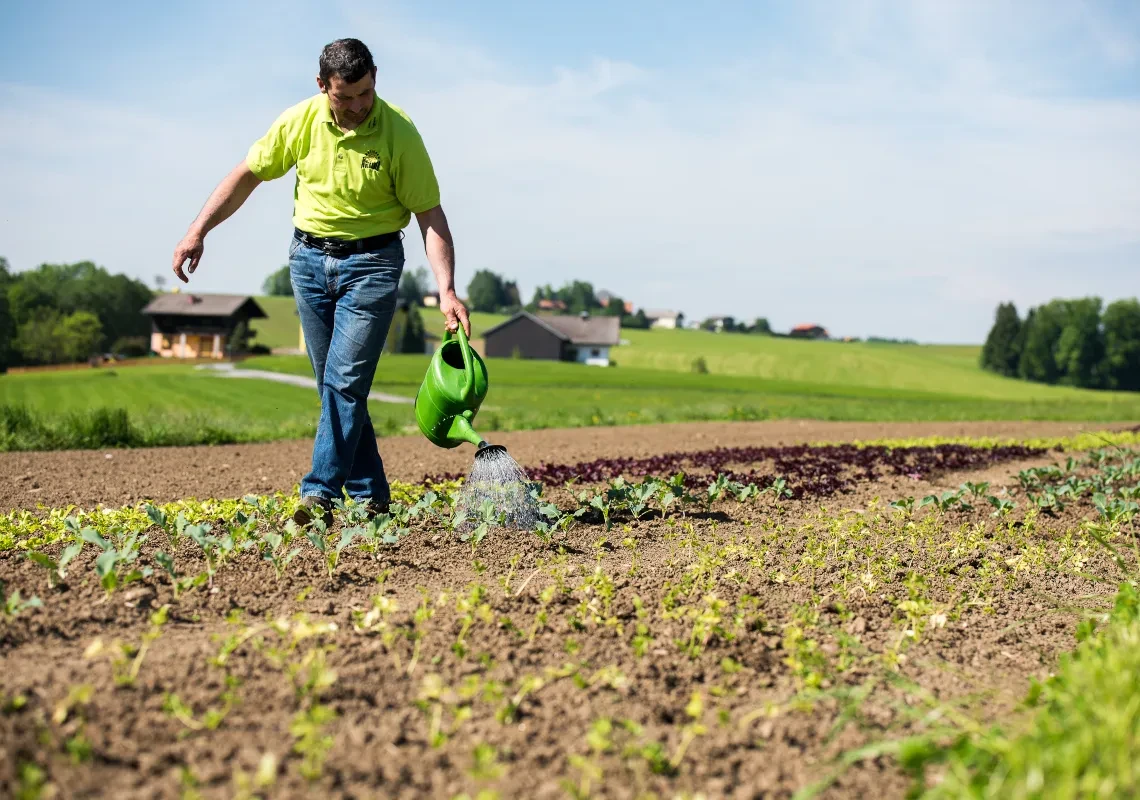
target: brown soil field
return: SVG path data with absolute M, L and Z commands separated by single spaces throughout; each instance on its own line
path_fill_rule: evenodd
M 95 575 L 98 547 L 86 545 L 57 587 L 19 549 L 0 552 L 0 576 L 24 596 L 39 595 L 44 605 L 0 620 L 0 797 L 37 785 L 45 797 L 474 798 L 478 797 L 785 798 L 821 780 L 820 798 L 902 798 L 911 780 L 889 755 L 870 755 L 839 771 L 844 752 L 920 730 L 932 710 L 949 708 L 984 723 L 1013 715 L 1032 678 L 1043 679 L 1073 644 L 1079 610 L 1110 599 L 1115 567 L 1101 549 L 1072 535 L 1092 506 L 1075 502 L 1054 515 L 1031 512 L 1019 492 L 1018 471 L 1064 460 L 1058 453 L 974 455 L 964 469 L 891 470 L 878 463 L 847 470 L 842 492 L 702 501 L 605 520 L 592 511 L 546 541 L 534 533 L 493 529 L 478 543 L 463 540 L 430 510 L 412 520 L 399 544 L 348 548 L 330 574 L 325 556 L 300 532 L 292 542 L 299 552 L 279 577 L 258 546 L 232 553 L 207 584 L 175 592 L 163 570 L 108 595 Z M 308 462 L 308 441 L 269 445 L 80 453 L 0 454 L 4 507 L 104 506 L 291 491 Z M 779 422 L 684 425 L 523 433 L 495 437 L 524 466 L 737 447 L 932 435 L 1063 436 L 1107 426 L 1051 423 L 872 424 Z M 472 449 L 443 451 L 412 439 L 381 441 L 390 477 L 406 480 L 469 468 Z M 956 489 L 965 482 L 989 482 L 988 492 L 1020 501 L 1017 510 L 999 518 L 985 502 L 944 512 L 889 510 L 889 501 Z M 207 568 L 199 545 L 146 526 L 139 565 L 164 549 L 186 576 Z M 543 498 L 569 513 L 585 486 L 546 485 Z M 271 515 L 253 519 L 238 537 L 256 541 L 283 526 Z M 344 527 L 339 520 L 328 533 L 334 545 Z M 769 461 L 735 466 L 772 471 Z
M 186 498 L 229 498 L 254 493 L 291 492 L 309 467 L 311 440 L 257 444 L 119 450 L 0 453 L 0 510 L 19 508 L 119 506 L 145 500 L 160 502 Z M 504 445 L 524 468 L 551 462 L 574 462 L 601 457 L 627 456 L 638 457 L 666 451 L 690 451 L 721 447 L 785 445 L 825 441 L 867 440 L 891 437 L 960 436 L 1043 437 L 1075 435 L 1085 431 L 1125 429 L 1136 425 L 1057 422 L 863 423 L 785 420 L 762 422 L 687 423 L 533 431 L 496 434 L 487 438 L 494 443 Z M 378 440 L 389 478 L 410 481 L 441 472 L 464 473 L 470 468 L 472 448 L 442 449 L 419 437 L 397 437 Z

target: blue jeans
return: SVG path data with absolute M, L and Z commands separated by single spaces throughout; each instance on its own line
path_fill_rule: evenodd
M 397 291 L 405 260 L 401 238 L 377 251 L 336 257 L 300 243 L 294 236 L 289 249 L 290 274 L 305 342 L 321 401 L 321 412 L 314 442 L 311 470 L 301 481 L 300 496 L 319 496 L 330 500 L 347 494 L 355 499 L 387 503 L 391 495 L 366 402 L 397 304 Z

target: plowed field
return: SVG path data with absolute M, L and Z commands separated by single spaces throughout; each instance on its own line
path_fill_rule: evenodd
M 404 506 L 371 523 L 347 507 L 327 532 L 285 523 L 310 452 L 308 442 L 162 450 L 0 455 L 3 508 L 0 568 L 10 613 L 0 619 L 0 795 L 79 797 L 790 797 L 811 787 L 824 798 L 904 797 L 916 759 L 890 743 L 924 735 L 949 737 L 994 722 L 1016 724 L 1031 679 L 1043 680 L 1073 645 L 1083 611 L 1111 603 L 1121 565 L 1083 530 L 1102 518 L 1092 494 L 1116 456 L 1033 446 L 853 446 L 808 444 L 918 436 L 1058 437 L 1114 427 L 1067 424 L 835 424 L 784 422 L 705 424 L 522 433 L 497 437 L 540 485 L 549 531 L 529 532 L 482 528 L 475 537 L 451 525 L 449 494 L 470 464 L 472 450 L 443 451 L 413 439 L 383 440 L 381 449 Z M 54 573 L 27 554 L 55 563 L 70 549 L 73 558 Z M 1136 531 L 1130 515 L 1110 525 L 1115 536 Z M 1054 493 L 1063 478 L 1076 489 Z

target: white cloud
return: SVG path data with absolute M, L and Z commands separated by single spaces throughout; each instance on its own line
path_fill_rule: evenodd
M 1140 150 L 1140 104 L 1134 99 L 1091 99 L 1040 91 L 1045 66 L 1023 82 L 1024 63 L 1013 72 L 991 53 L 1003 33 L 1032 44 L 1008 7 L 924 5 L 913 15 L 885 16 L 881 4 L 864 3 L 834 17 L 829 53 L 839 65 L 808 77 L 765 59 L 668 72 L 617 59 L 595 58 L 579 69 L 553 65 L 543 76 L 509 66 L 453 31 L 427 33 L 406 20 L 351 5 L 346 16 L 365 41 L 383 41 L 389 98 L 409 111 L 433 153 L 457 243 L 461 287 L 476 268 L 493 268 L 519 280 L 523 289 L 583 277 L 644 307 L 679 307 L 689 315 L 767 316 L 776 328 L 816 320 L 838 334 L 903 336 L 942 341 L 981 341 L 997 303 L 1011 298 L 1021 306 L 1062 294 L 1135 295 L 1140 289 Z M 234 108 L 231 98 L 197 97 L 202 118 L 176 121 L 62 95 L 9 87 L 0 90 L 0 116 L 13 123 L 0 131 L 0 170 L 22 189 L 0 198 L 6 253 L 18 269 L 43 261 L 88 258 L 145 278 L 169 271 L 170 252 L 214 185 L 280 109 L 263 103 Z M 191 285 L 204 290 L 253 291 L 284 256 L 292 197 L 292 176 L 265 187 L 208 238 L 206 259 Z M 906 51 L 924 50 L 913 73 L 868 46 L 882 40 L 884 28 L 911 32 Z M 407 242 L 410 266 L 425 262 L 413 224 Z M 1106 59 L 1119 59 L 1126 45 L 1103 45 Z

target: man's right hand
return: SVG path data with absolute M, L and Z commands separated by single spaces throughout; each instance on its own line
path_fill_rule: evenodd
M 184 283 L 188 283 L 188 279 L 182 267 L 188 258 L 190 262 L 188 268 L 189 273 L 194 273 L 204 252 L 204 238 L 200 235 L 192 231 L 187 233 L 174 250 L 173 270 L 177 277 Z

